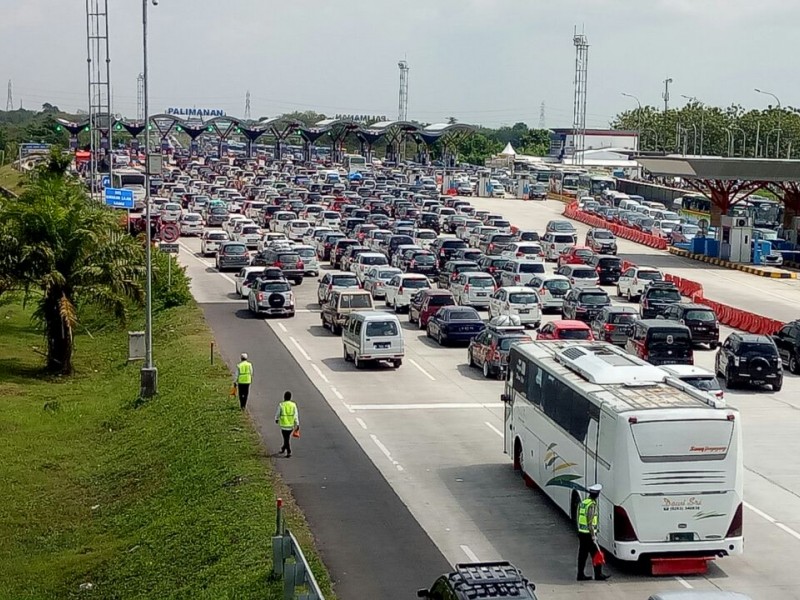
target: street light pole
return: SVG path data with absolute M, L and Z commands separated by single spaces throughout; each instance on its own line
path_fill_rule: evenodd
M 637 146 L 636 150 L 639 151 L 641 147 L 641 142 L 642 126 L 641 128 L 642 108 L 641 103 L 637 97 L 629 93 L 621 92 L 623 96 L 631 98 L 635 100 L 638 106 L 637 121 Z
M 153 361 L 152 334 L 152 238 L 150 176 L 150 134 L 149 111 L 148 44 L 147 18 L 148 14 L 148 0 L 142 0 L 143 66 L 143 103 L 145 134 L 145 210 L 146 232 L 146 305 L 145 338 L 145 363 L 140 373 L 140 395 L 144 398 L 153 397 L 157 392 L 157 370 Z M 155 6 L 158 0 L 152 0 Z
M 685 99 L 692 103 L 700 105 L 701 109 L 700 139 L 700 155 L 702 156 L 704 152 L 704 122 L 705 106 L 703 102 L 699 101 L 697 97 L 682 95 L 681 96 Z
M 770 92 L 765 91 L 755 88 L 754 91 L 761 94 L 770 96 L 775 99 L 777 104 L 777 108 L 779 112 L 778 117 L 777 139 L 776 146 L 776 153 L 775 157 L 779 159 L 780 149 L 780 136 L 782 121 L 782 111 L 780 99 L 774 94 Z

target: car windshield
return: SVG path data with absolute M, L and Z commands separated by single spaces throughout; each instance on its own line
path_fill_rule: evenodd
M 595 231 L 593 235 L 594 239 L 601 240 L 610 240 L 614 239 L 614 235 L 608 231 Z
M 743 342 L 739 347 L 740 353 L 746 354 L 753 353 L 772 356 L 777 354 L 777 350 L 775 346 L 769 343 L 749 342 Z
M 316 252 L 311 248 L 301 248 L 297 250 L 297 252 L 303 259 L 312 258 L 316 256 Z
M 694 376 L 682 377 L 681 380 L 695 388 L 705 391 L 719 391 L 721 388 L 718 381 L 715 377 L 708 375 L 710 376 Z
M 477 264 L 461 264 L 459 265 L 455 265 L 453 271 L 459 273 L 466 271 L 474 270 L 478 270 Z
M 539 234 L 535 232 L 523 232 L 520 236 L 520 241 L 539 241 Z
M 479 314 L 474 310 L 459 310 L 453 311 L 449 313 L 449 321 L 473 321 L 480 320 Z
M 494 286 L 494 280 L 490 277 L 473 277 L 468 280 L 468 285 L 478 288 L 489 288 Z
M 234 244 L 236 245 L 229 244 L 224 247 L 224 254 L 238 255 L 245 254 L 247 251 L 246 246 L 242 245 Z
M 573 231 L 574 227 L 568 222 L 564 221 L 556 221 L 551 224 L 551 229 L 554 231 Z
M 570 235 L 555 235 L 554 238 L 554 242 L 560 244 L 570 244 L 574 241 L 572 236 Z
M 565 291 L 570 289 L 570 283 L 566 280 L 559 279 L 555 280 L 550 280 L 545 282 L 543 288 L 553 291 Z
M 601 305 L 609 304 L 610 302 L 609 296 L 605 294 L 595 293 L 589 293 L 587 294 L 581 294 L 580 299 L 581 304 L 594 306 Z
M 519 266 L 519 272 L 524 273 L 545 273 L 544 263 L 521 263 Z
M 211 209 L 211 214 L 216 215 L 222 215 L 224 216 L 228 214 L 228 210 L 222 207 L 216 207 Z
M 392 270 L 390 271 L 380 271 L 378 274 L 377 278 L 383 280 L 388 280 L 395 276 L 397 274 L 397 270 Z
M 645 280 L 655 281 L 656 280 L 662 280 L 663 278 L 660 272 L 654 271 L 639 271 L 637 275 L 638 279 Z
M 500 338 L 499 343 L 500 350 L 504 351 L 508 351 L 513 343 L 527 342 L 532 341 L 529 335 L 519 335 L 517 336 Z
M 385 256 L 362 256 L 360 259 L 361 264 L 374 265 L 381 265 L 388 264 L 388 261 Z
M 647 299 L 658 300 L 667 300 L 676 302 L 680 302 L 681 298 L 680 294 L 677 290 L 673 289 L 655 289 L 650 291 L 647 295 Z
M 427 240 L 436 239 L 437 235 L 435 232 L 431 231 L 430 232 L 420 231 L 422 232 L 417 232 L 417 238 Z
M 587 329 L 563 329 L 559 331 L 558 339 L 569 340 L 586 340 L 590 339 L 590 331 Z
M 637 315 L 633 313 L 612 313 L 609 317 L 609 322 L 613 324 L 630 324 L 634 322 Z
M 201 219 L 199 215 L 193 214 L 188 214 L 183 217 L 184 221 L 200 221 Z
M 538 254 L 541 252 L 541 248 L 534 246 L 519 246 L 516 251 L 517 253 L 526 254 Z
M 265 281 L 260 284 L 259 290 L 263 292 L 285 292 L 290 291 L 290 286 L 288 282 L 283 281 L 279 281 L 269 280 L 270 281 Z
M 358 287 L 358 282 L 355 276 L 334 276 L 332 279 L 332 285 L 339 287 Z
M 574 269 L 572 272 L 572 277 L 579 279 L 592 279 L 597 277 L 596 271 L 592 269 Z
M 689 320 L 705 322 L 716 322 L 716 317 L 714 312 L 710 310 L 688 310 L 685 315 L 685 320 Z
M 615 267 L 621 267 L 621 260 L 614 258 L 606 258 L 598 260 L 598 265 L 604 267 L 608 268 Z
M 432 255 L 417 255 L 412 258 L 418 263 L 421 264 L 432 264 L 436 261 Z
M 244 234 L 258 234 L 260 229 L 256 226 L 245 226 L 247 227 L 243 227 L 242 232 Z
M 401 287 L 413 289 L 418 289 L 429 288 L 431 283 L 426 279 L 406 279 L 401 281 Z
M 521 292 L 517 292 L 509 294 L 509 302 L 513 304 L 536 304 L 538 301 L 538 297 L 535 293 Z
M 218 241 L 223 240 L 227 240 L 228 238 L 227 234 L 223 232 L 214 232 L 216 233 L 212 233 L 208 234 L 207 239 L 212 240 Z
M 430 296 L 429 303 L 430 306 L 449 306 L 455 304 L 453 297 L 449 295 L 438 294 Z
M 699 231 L 699 227 L 692 225 L 683 225 L 681 229 L 682 233 L 687 234 L 695 234 Z
M 575 255 L 579 257 L 585 258 L 593 255 L 593 251 L 589 249 L 579 249 L 575 250 Z
M 366 332 L 366 337 L 390 337 L 398 335 L 398 330 L 396 322 L 392 321 L 372 321 L 367 323 Z

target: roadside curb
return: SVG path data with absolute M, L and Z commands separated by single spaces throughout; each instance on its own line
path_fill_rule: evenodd
M 734 270 L 737 270 L 763 277 L 777 279 L 797 279 L 797 273 L 782 271 L 770 271 L 757 267 L 729 262 L 718 258 L 706 256 L 701 254 L 696 254 L 677 248 L 671 246 L 667 248 L 670 253 L 679 256 L 715 265 Z

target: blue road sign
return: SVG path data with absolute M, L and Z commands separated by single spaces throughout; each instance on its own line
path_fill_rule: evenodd
M 108 176 L 103 176 L 101 180 L 101 187 L 105 188 L 109 188 L 111 185 L 110 177 Z
M 105 204 L 111 207 L 118 208 L 128 209 L 130 210 L 134 208 L 134 196 L 132 190 L 107 187 L 105 189 Z

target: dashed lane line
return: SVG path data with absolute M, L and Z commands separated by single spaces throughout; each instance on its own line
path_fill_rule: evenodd
M 413 359 L 409 358 L 409 362 L 415 367 L 424 375 L 431 380 L 433 381 L 437 380 L 435 378 Z
M 504 436 L 503 432 L 502 432 L 494 426 L 494 425 L 487 421 L 485 421 L 485 424 L 494 432 L 500 437 L 503 438 Z
M 404 471 L 403 467 L 393 458 L 390 452 L 386 446 L 381 442 L 375 434 L 370 434 L 371 438 L 376 445 L 387 458 L 396 468 L 399 471 Z
M 314 363 L 312 363 L 312 367 L 319 376 L 324 382 L 329 383 L 329 379 L 327 377 L 318 366 Z
M 356 411 L 379 410 L 407 410 L 452 409 L 491 409 L 504 407 L 502 403 L 417 403 L 413 404 L 351 404 L 350 407 Z
M 297 349 L 306 360 L 310 361 L 312 360 L 310 356 L 308 354 L 294 337 L 290 336 L 289 338 L 292 343 L 294 344 Z
M 469 546 L 465 545 L 460 545 L 460 548 L 471 562 L 477 563 L 481 562 L 478 556 L 473 552 Z
M 368 428 L 365 422 L 360 418 L 356 417 L 356 422 L 363 428 L 361 429 L 367 430 Z

